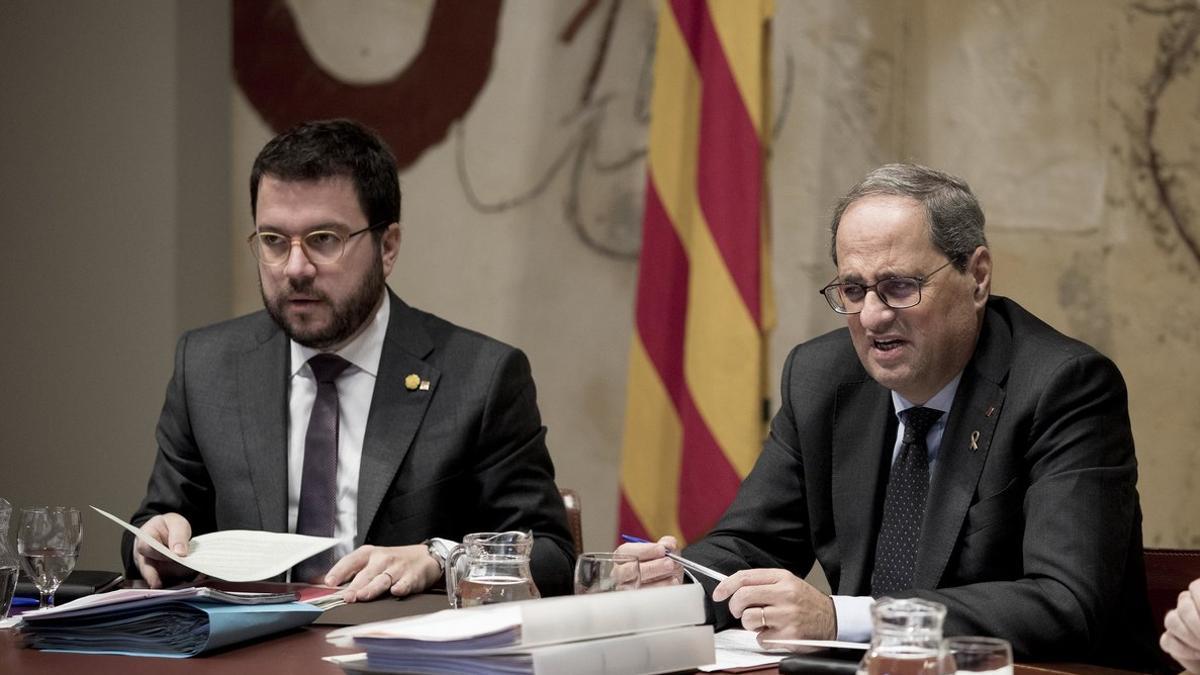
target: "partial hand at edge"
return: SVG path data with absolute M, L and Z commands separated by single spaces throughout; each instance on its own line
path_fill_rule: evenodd
M 671 536 L 664 536 L 656 543 L 624 543 L 614 552 L 636 556 L 639 561 L 640 588 L 676 585 L 681 584 L 683 579 L 683 568 L 676 562 L 666 557 L 667 552 L 675 553 L 678 549 L 677 540 Z
M 392 595 L 401 597 L 424 591 L 433 585 L 441 576 L 441 568 L 430 554 L 426 545 L 384 547 L 365 545 L 346 555 L 331 568 L 324 579 L 325 585 L 338 586 L 350 580 L 349 586 L 341 594 L 346 602 L 371 600 L 389 591 Z
M 718 585 L 714 590 L 712 598 L 715 602 L 729 601 L 729 613 L 741 620 L 743 629 L 757 632 L 760 644 L 764 639 L 836 639 L 836 617 L 832 599 L 802 579 L 783 569 L 753 569 L 739 571 Z
M 1173 657 L 1191 673 L 1200 673 L 1200 578 L 1190 584 L 1187 590 L 1180 593 L 1177 606 L 1166 615 L 1164 623 L 1166 629 L 1160 640 L 1160 645 L 1164 651 Z
M 150 588 L 162 588 L 168 581 L 174 582 L 187 577 L 197 575 L 195 571 L 185 567 L 165 557 L 141 539 L 135 537 L 133 551 L 133 559 L 142 577 Z M 141 525 L 141 529 L 166 546 L 177 555 L 183 557 L 187 555 L 192 532 L 190 524 L 182 515 L 173 512 L 165 514 L 156 515 Z

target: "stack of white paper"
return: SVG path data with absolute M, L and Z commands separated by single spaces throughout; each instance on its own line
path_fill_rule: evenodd
M 586 675 L 616 673 L 654 673 L 696 668 L 714 661 L 713 629 L 699 624 L 705 620 L 703 590 L 698 584 L 663 588 L 544 599 L 441 612 L 337 630 L 329 635 L 330 641 L 343 646 L 364 647 L 365 654 L 331 659 L 348 671 L 424 673 L 458 672 L 549 673 L 569 672 Z

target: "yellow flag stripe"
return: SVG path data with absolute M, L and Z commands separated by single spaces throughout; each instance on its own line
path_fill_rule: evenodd
M 682 427 L 674 406 L 645 350 L 640 338 L 635 334 L 630 353 L 629 380 L 630 404 L 627 409 L 623 434 L 621 481 L 626 497 L 646 528 L 657 536 L 670 534 L 681 538 L 678 522 L 677 498 L 682 448 Z
M 768 0 L 708 0 L 708 9 L 731 71 L 756 131 L 763 137 L 765 115 L 761 105 L 764 100 L 764 86 L 770 82 L 763 78 L 764 69 L 763 61 L 770 58 L 770 53 L 763 49 L 764 24 L 773 13 L 773 3 Z M 754 12 L 748 9 L 752 4 Z

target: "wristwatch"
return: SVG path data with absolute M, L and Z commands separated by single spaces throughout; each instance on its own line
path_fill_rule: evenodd
M 430 556 L 435 560 L 439 567 L 439 571 L 444 574 L 447 560 L 453 548 L 456 544 L 452 541 L 440 538 L 430 538 L 422 542 L 427 548 Z

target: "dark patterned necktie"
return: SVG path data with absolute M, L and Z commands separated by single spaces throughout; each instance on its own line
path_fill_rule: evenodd
M 299 507 L 296 529 L 298 534 L 328 537 L 333 536 L 336 517 L 336 497 L 339 408 L 336 379 L 351 363 L 334 354 L 318 354 L 307 361 L 317 382 L 317 390 L 306 435 Z M 318 582 L 333 564 L 333 551 L 328 550 L 296 565 L 292 571 L 292 582 Z
M 875 562 L 871 583 L 871 595 L 876 597 L 911 588 L 929 484 L 928 451 L 926 441 L 927 433 L 942 415 L 942 411 L 915 406 L 903 412 L 905 428 L 899 453 L 892 466 L 885 496 L 883 520 L 877 541 Z

